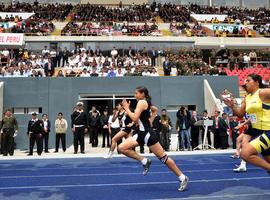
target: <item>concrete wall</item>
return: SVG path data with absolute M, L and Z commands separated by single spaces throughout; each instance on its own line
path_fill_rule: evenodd
M 239 95 L 238 82 L 238 77 L 212 77 L 141 77 L 105 78 L 18 78 L 2 78 L 0 81 L 4 81 L 4 109 L 17 107 L 42 107 L 43 113 L 48 113 L 52 122 L 54 122 L 58 112 L 62 112 L 70 124 L 70 115 L 75 104 L 78 100 L 80 94 L 128 94 L 133 94 L 135 88 L 140 85 L 147 86 L 153 99 L 153 103 L 160 108 L 165 108 L 173 110 L 172 108 L 177 109 L 182 105 L 196 105 L 200 114 L 204 109 L 204 98 L 203 79 L 207 79 L 215 94 L 219 95 L 224 88 L 228 88 L 233 93 L 237 96 Z M 28 140 L 26 133 L 27 123 L 31 118 L 31 114 L 20 114 L 16 116 L 18 120 L 20 128 L 20 133 L 16 139 L 18 148 L 23 149 L 28 149 Z M 54 147 L 55 142 L 54 131 L 51 131 L 50 147 Z M 69 128 L 67 141 L 68 145 L 72 143 L 72 135 Z M 175 110 L 169 113 L 175 125 Z

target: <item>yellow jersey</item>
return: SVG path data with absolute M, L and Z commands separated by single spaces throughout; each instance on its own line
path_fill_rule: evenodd
M 253 128 L 261 130 L 270 130 L 270 105 L 266 104 L 262 102 L 259 96 L 259 91 L 261 90 L 257 90 L 253 95 L 250 94 L 246 96 L 245 102 L 246 104 L 246 112 L 249 116 L 251 121 L 252 127 Z

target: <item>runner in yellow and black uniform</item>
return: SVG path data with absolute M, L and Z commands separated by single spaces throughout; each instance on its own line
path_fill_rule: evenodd
M 240 108 L 237 108 L 235 104 L 233 99 L 224 99 L 225 104 L 232 108 L 233 112 L 239 117 L 243 117 L 246 112 L 250 117 L 252 127 L 252 131 L 255 135 L 259 135 L 258 137 L 242 146 L 241 157 L 248 162 L 263 168 L 270 172 L 270 89 L 266 89 L 263 84 L 261 76 L 254 74 L 250 74 L 247 78 L 246 82 L 244 86 L 248 94 L 245 99 L 242 103 Z M 260 154 L 264 155 L 264 160 L 258 155 Z

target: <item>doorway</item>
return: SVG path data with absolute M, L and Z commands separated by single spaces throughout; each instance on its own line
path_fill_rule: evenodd
M 80 101 L 84 102 L 85 108 L 86 111 L 89 112 L 91 110 L 92 106 L 96 106 L 97 110 L 101 113 L 106 109 L 111 113 L 113 109 L 114 108 L 115 108 L 118 103 L 122 102 L 123 99 L 128 99 L 126 100 L 131 101 L 131 107 L 135 108 L 136 104 L 136 100 L 133 95 L 134 94 L 80 94 L 79 97 L 79 101 Z

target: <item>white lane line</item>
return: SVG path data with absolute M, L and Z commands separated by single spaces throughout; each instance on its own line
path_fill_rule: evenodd
M 140 175 L 143 173 L 134 172 L 130 172 L 132 173 L 106 173 L 88 174 L 64 174 L 46 175 L 36 175 L 30 176 L 32 175 L 20 176 L 0 176 L 0 179 L 10 179 L 29 178 L 44 178 L 69 177 L 80 177 L 99 176 L 115 176 L 134 175 Z M 199 170 L 186 170 L 183 172 L 188 173 L 192 173 L 209 172 L 216 172 L 229 171 L 233 171 L 233 169 L 232 168 L 228 168 L 226 169 L 217 169 Z M 161 171 L 157 172 L 149 172 L 149 174 L 167 174 L 172 172 L 170 171 Z M 248 170 L 257 170 L 255 169 L 261 170 L 258 168 L 248 168 Z
M 262 193 L 253 193 L 237 194 L 232 194 L 216 195 L 199 196 L 186 197 L 180 198 L 172 198 L 156 199 L 150 199 L 153 200 L 166 200 L 164 199 L 169 200 L 188 200 L 192 199 L 190 200 L 201 199 L 214 199 L 218 198 L 227 199 L 225 198 L 232 199 L 234 197 L 255 197 L 253 196 L 259 197 L 267 195 L 270 195 L 270 192 L 264 192 Z M 270 198 L 268 197 L 267 197 L 268 199 Z
M 149 185 L 168 184 L 176 184 L 180 182 L 178 181 L 168 181 L 164 182 L 149 182 L 137 183 L 139 182 L 133 183 L 116 183 L 102 184 L 104 183 L 98 184 L 83 184 L 73 185 L 75 184 L 69 185 L 49 185 L 29 186 L 23 186 L 5 187 L 0 187 L 0 190 L 7 190 L 26 189 L 35 189 L 54 188 L 61 188 L 88 187 L 97 187 L 116 186 L 128 186 L 145 185 Z M 204 179 L 199 180 L 189 181 L 189 183 L 207 183 L 214 182 L 233 181 L 237 181 L 256 180 L 261 180 L 270 179 L 270 176 L 266 176 L 268 177 L 260 177 L 240 178 L 220 179 L 214 179 L 210 180 Z
M 79 169 L 77 168 L 84 169 L 102 169 L 121 168 L 141 168 L 141 165 L 138 164 L 138 165 L 131 166 L 127 165 L 110 165 L 108 164 L 112 164 L 109 162 L 107 163 L 103 163 L 103 165 L 106 164 L 109 166 L 90 166 L 68 167 L 50 167 L 52 168 L 40 167 L 40 169 L 37 165 L 37 167 L 33 166 L 32 168 L 27 168 L 13 169 L 11 168 L 7 169 L 5 168 L 1 169 L 1 163 L 0 166 L 0 170 L 3 171 L 23 171 L 28 170 L 32 171 L 41 170 L 56 170 L 61 169 L 59 170 L 66 169 Z M 234 165 L 234 162 L 224 162 L 202 163 L 196 163 L 196 162 L 188 164 L 182 163 L 176 161 L 176 164 L 180 166 L 185 166 L 204 165 L 219 165 L 230 164 Z M 164 164 L 153 164 L 150 166 L 160 166 L 164 166 Z

